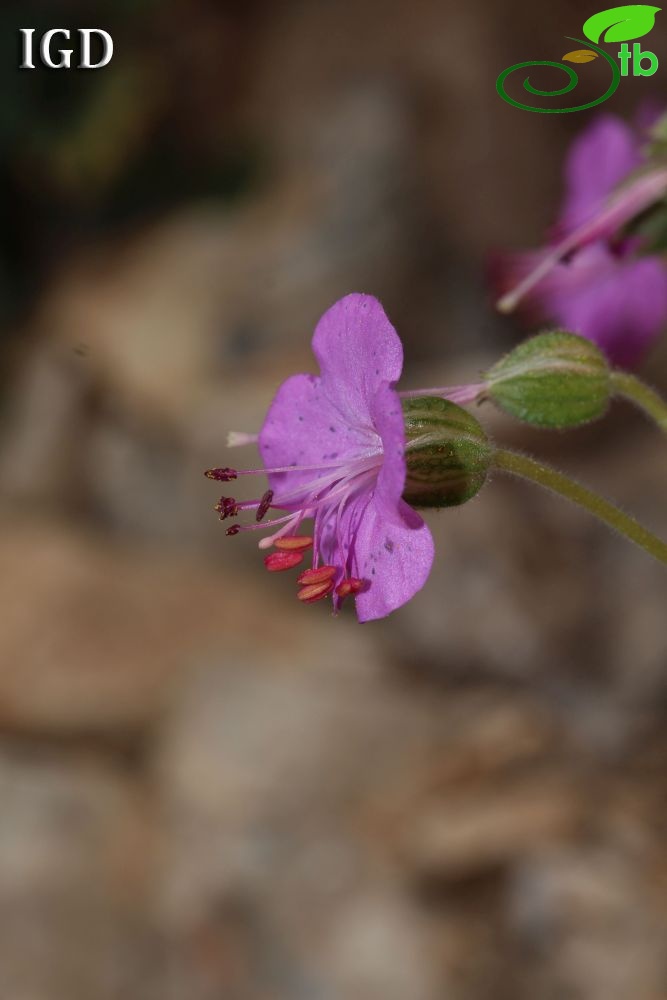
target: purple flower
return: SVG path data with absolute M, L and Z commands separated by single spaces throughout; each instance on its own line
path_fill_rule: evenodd
M 273 532 L 260 542 L 260 549 L 275 548 L 264 560 L 268 571 L 285 570 L 300 564 L 306 552 L 312 549 L 312 567 L 300 573 L 298 598 L 307 603 L 332 595 L 335 611 L 346 596 L 354 595 L 359 621 L 382 618 L 409 600 L 426 582 L 435 553 L 431 533 L 419 515 L 402 499 L 406 476 L 404 421 L 400 399 L 393 387 L 402 372 L 402 344 L 378 301 L 370 296 L 352 293 L 332 306 L 319 321 L 313 337 L 313 349 L 320 367 L 320 375 L 293 375 L 277 391 L 257 440 L 266 468 L 244 472 L 230 469 L 209 469 L 208 477 L 226 482 L 242 475 L 266 474 L 270 487 L 261 498 L 243 502 L 223 496 L 216 507 L 223 519 L 245 510 L 255 511 L 255 523 L 229 527 L 227 534 L 268 527 Z M 313 524 L 312 533 L 304 533 L 301 525 L 309 519 Z M 265 521 L 269 507 L 282 515 Z
M 667 193 L 667 168 L 648 169 L 628 181 L 628 176 L 643 165 L 639 138 L 624 122 L 609 114 L 599 118 L 576 139 L 565 162 L 565 196 L 549 246 L 539 251 L 505 257 L 498 262 L 500 285 L 506 291 L 497 307 L 507 313 L 522 304 L 541 319 L 546 318 L 600 345 L 614 363 L 630 367 L 636 364 L 667 322 L 667 268 L 657 256 L 639 256 L 641 239 L 619 237 L 622 228 Z

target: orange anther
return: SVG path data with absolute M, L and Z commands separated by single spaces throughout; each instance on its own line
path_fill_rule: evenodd
M 310 548 L 314 542 L 312 536 L 297 536 L 287 536 L 276 539 L 274 543 L 275 548 L 284 551 L 304 551 Z
M 318 584 L 332 580 L 336 572 L 336 567 L 326 565 L 315 569 L 309 569 L 302 572 L 299 576 L 297 582 L 302 585 Z
M 334 589 L 332 580 L 328 580 L 321 583 L 308 585 L 303 587 L 298 591 L 297 596 L 299 600 L 305 603 L 313 603 L 327 597 Z

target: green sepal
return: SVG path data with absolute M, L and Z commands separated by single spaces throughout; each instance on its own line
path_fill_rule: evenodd
M 457 506 L 472 498 L 484 484 L 493 457 L 493 447 L 480 423 L 470 413 L 444 398 L 426 396 L 402 400 L 406 437 L 406 455 L 407 475 L 403 497 L 412 506 L 425 508 Z
M 522 421 L 538 427 L 559 429 L 572 428 L 602 417 L 607 410 L 611 396 L 610 369 L 605 356 L 592 342 L 578 335 L 563 331 L 553 331 L 539 334 L 523 342 L 499 361 L 484 376 L 487 389 L 486 395 L 504 411 Z

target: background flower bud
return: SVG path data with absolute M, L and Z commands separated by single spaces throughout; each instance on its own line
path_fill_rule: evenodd
M 409 504 L 419 507 L 444 507 L 460 505 L 475 495 L 483 486 L 492 458 L 493 448 L 482 426 L 470 413 L 445 398 L 427 396 L 402 400 L 405 424 L 407 477 L 403 497 Z
M 504 411 L 524 422 L 544 428 L 567 428 L 580 425 L 603 416 L 607 409 L 611 396 L 610 371 L 607 360 L 595 344 L 580 336 L 563 331 L 541 333 L 522 343 L 503 358 L 486 373 L 487 395 Z

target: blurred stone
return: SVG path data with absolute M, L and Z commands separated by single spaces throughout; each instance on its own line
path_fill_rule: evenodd
M 317 630 L 317 618 L 307 621 L 308 610 L 294 600 L 293 591 L 271 578 L 253 584 L 239 571 L 220 573 L 185 556 L 148 546 L 114 544 L 57 523 L 8 514 L 2 518 L 0 557 L 4 570 L 0 586 L 4 622 L 0 634 L 0 727 L 64 733 L 136 733 L 158 719 L 180 678 L 212 656 L 250 654 L 269 663 L 279 654 L 298 663 L 307 662 Z M 333 625 L 339 643 L 348 635 L 351 662 L 356 662 L 363 633 L 350 621 L 347 629 Z M 339 646 L 331 645 L 331 657 L 348 658 Z M 269 599 L 274 609 L 270 616 L 264 612 Z
M 58 763 L 32 752 L 14 753 L 0 753 L 0 794 L 3 806 L 0 817 L 0 988 L 4 997 L 40 1000 L 105 1000 L 135 993 L 141 981 L 146 982 L 147 959 L 154 947 L 145 905 L 151 853 L 143 813 L 133 785 L 120 779 L 112 770 L 78 759 Z
M 608 848 L 591 846 L 587 848 L 539 853 L 519 865 L 511 884 L 510 905 L 515 930 L 526 950 L 525 987 L 530 994 L 553 1000 L 565 996 L 578 1000 L 655 1000 L 664 995 L 667 981 L 663 947 L 667 931 L 667 909 L 664 896 L 655 893 L 650 876 L 641 859 Z
M 328 941 L 319 972 L 334 996 L 358 1000 L 431 1000 L 443 996 L 443 985 L 433 961 L 424 913 L 400 893 L 394 893 L 381 886 L 373 889 L 363 885 L 360 892 L 351 892 L 339 907 L 327 932 Z
M 40 501 L 53 506 L 76 502 L 81 487 L 80 468 L 87 400 L 90 393 L 90 382 L 77 354 L 63 351 L 47 342 L 38 344 L 33 350 L 19 377 L 10 390 L 0 436 L 0 494 L 18 502 Z
M 422 879 L 455 880 L 488 874 L 516 862 L 528 851 L 538 848 L 545 843 L 555 842 L 572 837 L 581 826 L 584 810 L 578 791 L 552 776 L 538 774 L 523 782 L 514 782 L 511 786 L 492 791 L 486 785 L 462 794 L 445 797 L 442 803 L 423 812 L 413 825 L 403 846 L 411 865 Z
M 415 759 L 428 760 L 441 731 L 439 716 L 425 700 L 407 698 L 383 684 L 367 629 L 360 638 L 344 629 L 331 634 L 325 647 L 313 647 L 310 663 L 293 664 L 277 649 L 270 670 L 246 655 L 241 666 L 212 667 L 189 678 L 163 725 L 156 772 L 165 814 L 158 910 L 171 945 L 173 978 L 205 996 L 293 996 L 305 989 L 327 997 L 374 998 L 438 998 L 435 975 L 419 931 L 420 913 L 402 894 L 390 855 L 379 850 L 371 814 Z M 217 940 L 223 929 L 236 940 L 237 962 L 211 961 L 196 943 Z
M 205 997 L 236 992 L 241 996 L 298 995 L 301 989 L 354 998 L 440 998 L 444 975 L 431 951 L 429 921 L 407 886 L 424 875 L 424 857 L 413 848 L 439 808 L 460 832 L 466 824 L 463 789 L 472 781 L 494 783 L 516 768 L 528 768 L 548 755 L 555 735 L 546 714 L 532 703 L 510 703 L 493 690 L 437 699 L 429 692 L 389 683 L 379 670 L 372 631 L 339 621 L 324 646 L 314 646 L 307 661 L 288 661 L 283 650 L 275 650 L 270 670 L 250 653 L 237 666 L 232 659 L 187 676 L 164 719 L 154 767 L 164 813 L 157 909 L 170 944 L 172 978 Z M 531 806 L 540 782 L 538 777 L 515 790 L 510 783 L 507 829 L 498 833 L 503 801 L 497 792 L 487 810 L 478 805 L 480 847 L 472 860 L 461 843 L 447 861 L 452 878 L 512 860 L 532 841 L 571 835 L 577 807 L 565 787 L 556 798 L 546 789 Z M 233 939 L 235 960 L 215 947 Z M 481 785 L 480 802 L 489 791 Z

